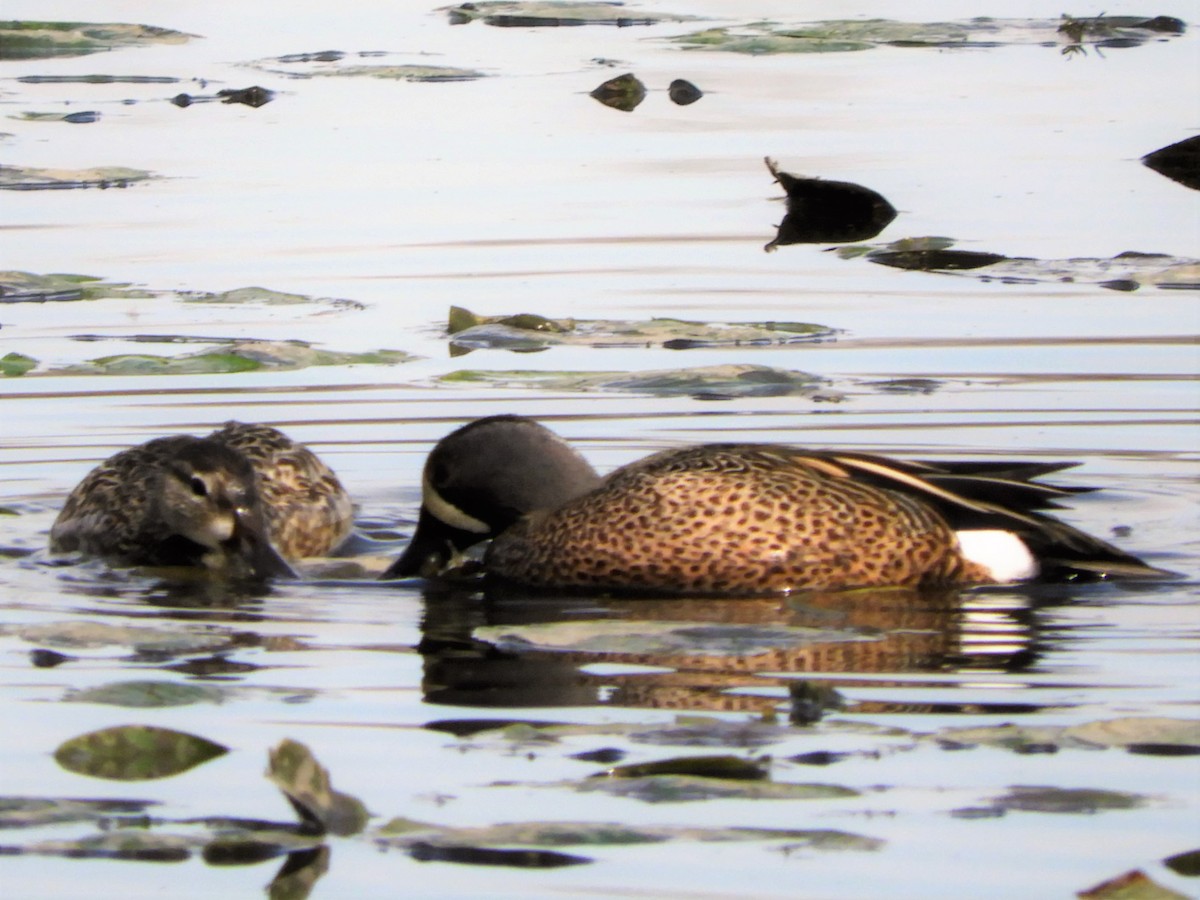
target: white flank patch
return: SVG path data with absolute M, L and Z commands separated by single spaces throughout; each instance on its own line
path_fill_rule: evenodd
M 1006 583 L 1031 579 L 1038 575 L 1040 566 L 1028 547 L 1016 534 L 1005 530 L 964 530 L 956 532 L 961 553 L 965 558 L 986 568 L 995 582 Z

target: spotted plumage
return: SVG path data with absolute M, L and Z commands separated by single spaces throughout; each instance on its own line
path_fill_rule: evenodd
M 1030 480 L 1066 466 L 1060 464 L 903 462 L 864 454 L 813 451 L 768 444 L 712 444 L 662 452 L 615 471 L 593 489 L 582 489 L 552 503 L 526 503 L 523 516 L 511 525 L 498 519 L 490 529 L 479 529 L 475 541 L 496 535 L 484 559 L 489 574 L 530 587 L 661 594 L 753 595 L 778 592 L 886 586 L 931 587 L 1041 578 L 1148 577 L 1167 574 L 1106 543 L 1037 511 L 1074 491 Z M 490 521 L 482 498 L 509 475 L 493 470 L 477 487 L 471 519 Z M 488 431 L 487 449 L 498 453 L 513 427 L 511 418 L 473 424 Z M 427 480 L 423 516 L 432 508 L 460 509 Z M 555 466 L 538 457 L 509 455 L 520 466 L 547 478 Z M 457 454 L 459 497 L 476 463 Z
M 122 564 L 162 566 L 200 565 L 232 574 L 262 577 L 292 572 L 285 560 L 328 553 L 348 535 L 352 524 L 352 505 L 335 475 L 310 451 L 269 426 L 230 422 L 205 438 L 183 435 L 158 438 L 114 455 L 91 471 L 71 493 L 51 530 L 51 550 L 103 557 Z

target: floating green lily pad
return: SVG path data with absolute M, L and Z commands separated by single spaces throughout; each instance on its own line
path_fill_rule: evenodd
M 80 822 L 92 822 L 123 815 L 131 816 L 144 815 L 154 802 L 141 800 L 55 798 L 0 796 L 0 828 L 9 829 L 33 827 Z
M 1125 47 L 1184 33 L 1186 24 L 1171 17 L 1104 16 L 1076 18 L 1064 17 L 1056 20 L 975 18 L 967 20 L 927 23 L 905 22 L 883 19 L 857 20 L 830 20 L 791 26 L 760 22 L 733 27 L 712 28 L 672 38 L 687 48 L 754 54 L 856 52 L 882 46 L 930 48 L 986 48 L 1014 45 L 1038 45 L 1063 48 L 1087 45 Z
M 131 287 L 127 284 L 107 282 L 100 277 L 67 273 L 39 274 L 16 271 L 0 271 L 0 302 L 55 302 L 99 299 L 111 297 L 134 298 L 146 298 L 154 296 L 151 292 Z M 7 169 L 0 168 L 0 178 Z
M 159 680 L 132 680 L 112 683 L 70 692 L 63 699 L 67 702 L 93 703 L 135 708 L 158 708 L 184 706 L 199 703 L 221 703 L 225 698 L 224 692 L 216 687 Z
M 742 347 L 773 346 L 829 339 L 837 330 L 822 325 L 798 322 L 713 323 L 663 318 L 642 321 L 551 319 L 538 315 L 480 316 L 458 307 L 452 307 L 449 322 L 451 352 L 460 354 L 479 349 L 537 350 L 558 345 L 602 347 L 662 347 L 668 349 L 687 349 L 738 346 Z
M 674 803 L 716 799 L 771 800 L 805 800 L 844 799 L 859 796 L 859 792 L 844 786 L 816 783 L 789 783 L 713 778 L 691 775 L 663 775 L 617 779 L 587 779 L 573 785 L 579 792 L 600 792 L 650 803 Z
M 695 17 L 643 11 L 620 2 L 500 2 L 496 0 L 482 0 L 443 9 L 449 13 L 452 24 L 464 24 L 474 21 L 481 21 L 489 25 L 500 27 L 544 27 L 593 25 L 630 26 L 686 21 Z
M 824 829 L 790 829 L 719 827 L 701 828 L 646 826 L 607 822 L 539 822 L 503 823 L 481 828 L 445 828 L 398 817 L 383 825 L 376 833 L 382 843 L 404 847 L 419 841 L 448 845 L 554 847 L 622 847 L 678 841 L 716 842 L 785 841 L 819 850 L 877 850 L 883 845 L 883 841 L 846 832 Z
M 1007 811 L 1021 811 L 1066 814 L 1090 814 L 1101 811 L 1134 809 L 1145 805 L 1149 798 L 1142 795 L 1103 789 L 1073 788 L 1061 788 L 1050 786 L 1013 786 L 1008 792 L 992 801 L 993 807 Z
M 351 365 L 393 365 L 409 361 L 414 357 L 402 351 L 384 350 L 355 353 L 324 350 L 300 341 L 231 341 L 220 351 L 206 351 L 173 357 L 147 354 L 124 354 L 98 358 L 82 363 L 51 369 L 45 374 L 118 375 L 221 374 L 263 370 L 289 370 L 318 366 Z
M 33 369 L 38 365 L 37 360 L 19 353 L 11 352 L 0 358 L 0 376 L 7 377 L 20 376 Z
M 837 400 L 841 395 L 825 389 L 826 379 L 805 372 L 745 364 L 713 366 L 639 372 L 550 372 L 531 370 L 460 370 L 440 377 L 439 381 L 446 383 L 488 384 L 500 387 L 532 387 L 545 391 L 615 391 L 647 394 L 655 396 L 688 396 L 704 399 L 727 399 L 743 397 L 811 396 L 822 400 Z
M 382 62 L 365 64 L 364 59 L 380 59 L 397 55 L 383 52 L 349 53 L 331 50 L 312 53 L 300 53 L 254 61 L 248 66 L 262 71 L 294 78 L 333 77 L 368 77 L 415 82 L 453 82 L 474 80 L 485 77 L 483 72 L 471 69 L 422 63 L 415 64 Z
M 113 780 L 150 780 L 175 775 L 225 754 L 229 748 L 194 735 L 153 726 L 127 725 L 88 733 L 66 741 L 55 752 L 55 759 L 65 770 L 89 776 Z
M 1022 726 L 1013 724 L 941 729 L 933 737 L 954 746 L 994 746 L 1020 751 L 1031 746 L 1051 746 L 1063 749 L 1075 748 L 1094 749 L 1098 747 L 1120 748 L 1143 752 L 1148 748 L 1163 748 L 1158 755 L 1169 755 L 1171 746 L 1183 751 L 1200 747 L 1200 720 L 1159 717 L 1124 717 L 1116 719 L 1095 721 L 1069 726 Z
M 124 167 L 100 167 L 77 170 L 4 166 L 0 170 L 0 190 L 42 190 L 126 188 L 138 183 L 154 179 L 155 175 L 148 171 Z
M 1200 260 L 1155 253 L 1125 252 L 1110 258 L 1092 258 L 1082 257 L 1054 260 L 1007 256 L 985 251 L 954 249 L 952 239 L 941 237 L 917 237 L 875 245 L 861 244 L 837 248 L 837 255 L 844 259 L 864 258 L 869 261 L 894 268 L 944 273 L 966 274 L 984 281 L 1020 284 L 1049 283 L 1071 283 L 1094 284 L 1114 290 L 1133 291 L 1143 287 L 1183 290 L 1200 290 Z
M 284 740 L 269 753 L 268 777 L 287 797 L 306 824 L 323 832 L 331 832 L 338 835 L 350 835 L 360 832 L 365 826 L 369 816 L 363 803 L 356 797 L 333 790 L 328 771 L 318 763 L 304 744 L 290 740 Z
M 154 26 L 120 23 L 93 23 L 46 21 L 11 21 L 0 21 L 0 60 L 37 59 L 84 55 L 127 47 L 154 44 L 181 44 L 187 42 L 193 35 Z
M 719 755 L 715 756 L 684 756 L 639 763 L 612 766 L 590 777 L 633 778 L 642 778 L 654 776 L 675 775 L 743 781 L 758 781 L 768 779 L 770 773 L 769 758 L 751 759 L 739 756 Z
M 117 646 L 131 649 L 140 654 L 177 655 L 223 649 L 234 646 L 234 637 L 217 631 L 195 631 L 171 630 L 146 626 L 120 625 L 82 620 L 61 621 L 31 624 L 0 625 L 0 635 L 13 635 L 29 643 L 72 650 Z

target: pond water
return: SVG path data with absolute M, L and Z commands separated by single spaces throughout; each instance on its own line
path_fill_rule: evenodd
M 710 27 L 829 20 L 829 3 L 672 0 L 643 8 L 692 20 L 617 28 L 452 26 L 445 11 L 414 2 L 196 4 L 7 0 L 5 18 L 144 23 L 194 35 L 191 40 L 49 59 L 0 60 L 0 165 L 72 171 L 124 166 L 157 176 L 120 189 L 4 190 L 3 268 L 104 279 L 89 300 L 0 303 L 0 351 L 37 361 L 0 390 L 0 803 L 4 896 L 254 896 L 1066 897 L 1134 869 L 1183 896 L 1200 894 L 1192 852 L 1200 836 L 1197 448 L 1200 218 L 1195 193 L 1140 164 L 1142 155 L 1195 134 L 1196 4 L 1105 3 L 1106 15 L 1174 15 L 1190 22 L 1185 34 L 1064 53 L 1059 4 L 1027 0 L 971 12 L 1051 23 L 1041 38 L 974 48 L 884 45 L 848 52 L 756 54 L 685 48 L 670 38 Z M 967 456 L 1080 462 L 1059 480 L 1104 489 L 1071 500 L 1063 518 L 1183 577 L 1163 584 L 675 603 L 482 597 L 412 581 L 374 582 L 416 522 L 421 465 L 433 442 L 464 421 L 508 411 L 547 422 L 605 472 L 662 447 L 731 437 L 930 458 Z M 44 547 L 64 495 L 101 458 L 162 433 L 205 432 L 229 418 L 271 423 L 314 448 L 349 487 L 370 543 L 355 559 L 307 564 L 304 578 L 249 597 L 93 565 L 55 565 Z M 791 173 L 868 185 L 899 212 L 870 246 L 939 235 L 959 248 L 1023 259 L 1011 270 L 902 271 L 818 242 L 763 251 L 786 211 L 764 157 Z M 531 312 L 558 320 L 820 323 L 837 333 L 820 341 L 603 347 L 570 340 L 530 353 L 490 345 L 453 354 L 444 327 L 452 305 L 489 317 Z M 239 866 L 205 862 L 218 819 L 296 821 L 286 798 L 263 774 L 269 749 L 299 740 L 372 815 L 365 829 Z M 172 777 L 132 781 L 75 772 L 54 758 L 66 740 L 129 723 L 173 729 L 222 744 L 230 752 Z M 587 779 L 607 766 L 711 755 L 771 759 L 768 779 Z M 271 341 L 271 361 L 252 371 L 149 374 L 157 364 L 94 362 L 132 354 L 173 356 Z M 531 838 L 488 828 L 573 823 L 585 837 L 542 848 L 589 861 L 557 867 L 485 852 L 534 847 Z M 713 368 L 751 365 L 816 376 L 816 385 L 788 391 L 714 383 Z M 129 811 L 14 819 L 15 798 L 143 801 Z M 483 76 L 435 83 L 327 73 L 351 65 L 451 65 Z M 579 386 L 580 374 L 683 370 L 682 388 Z M 635 72 L 648 94 L 632 113 L 602 106 L 588 92 L 622 72 Z M 264 106 L 168 100 L 254 84 L 275 92 Z M 330 365 L 278 365 L 286 341 L 346 355 Z M 926 2 L 903 12 L 913 22 L 964 21 L 959 3 Z M 141 836 L 155 852 L 84 851 L 95 834 Z M 893 3 L 839 3 L 839 18 L 897 17 Z M 91 695 L 89 688 L 153 681 L 153 694 Z M 686 107 L 667 98 L 677 77 L 705 92 Z M 418 841 L 383 828 L 396 817 L 429 824 Z M 413 356 L 385 366 L 354 355 L 387 350 Z M 332 50 L 342 59 L 278 63 L 278 57 Z M 249 286 L 302 298 L 215 296 Z M 94 83 L 61 78 L 99 74 L 144 80 Z M 1126 251 L 1168 255 L 1160 261 L 1113 259 Z

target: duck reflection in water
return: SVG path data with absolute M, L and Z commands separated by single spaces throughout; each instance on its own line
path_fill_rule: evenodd
M 1042 650 L 1035 611 L 1024 594 L 1006 591 L 876 589 L 802 594 L 770 598 L 561 598 L 490 590 L 482 603 L 479 594 L 442 585 L 429 585 L 420 651 L 424 658 L 423 694 L 429 703 L 497 709 L 599 705 L 699 712 L 744 712 L 773 716 L 786 702 L 788 688 L 795 690 L 799 675 L 813 673 L 817 684 L 843 685 L 862 684 L 839 676 L 861 674 L 870 685 L 886 684 L 891 676 L 972 672 L 1017 673 L 1034 665 Z M 909 704 L 864 700 L 853 704 L 854 712 L 955 711 L 956 704 Z M 978 712 L 1014 712 L 1014 704 L 986 709 L 975 703 Z

